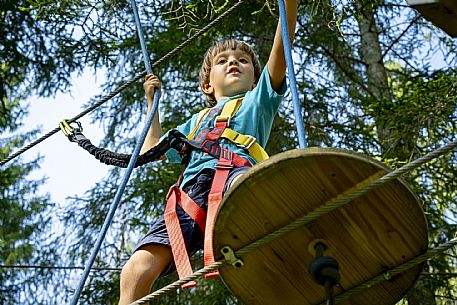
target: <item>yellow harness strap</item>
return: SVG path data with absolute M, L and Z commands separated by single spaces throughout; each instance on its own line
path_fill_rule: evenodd
M 256 138 L 248 135 L 241 134 L 231 129 L 226 128 L 220 137 L 226 138 L 235 144 L 248 150 L 250 156 L 254 158 L 258 163 L 269 158 L 269 157 L 265 150 L 256 142 Z M 229 100 L 225 105 L 220 115 L 216 117 L 216 121 L 220 121 L 225 120 L 229 122 L 231 118 L 235 115 L 241 105 L 243 98 Z
M 264 161 L 269 158 L 269 157 L 265 150 L 256 142 L 256 138 L 249 135 L 240 134 L 232 129 L 226 128 L 222 134 L 221 137 L 228 139 L 235 144 L 244 148 L 248 150 L 250 156 L 254 158 L 258 162 Z
M 243 100 L 243 98 L 239 98 L 237 99 L 233 99 L 227 102 L 224 106 L 221 113 L 217 118 L 216 116 L 216 121 L 223 121 L 226 117 L 229 120 L 234 116 L 240 107 Z
M 200 111 L 198 116 L 196 125 L 192 131 L 191 131 L 187 137 L 187 139 L 191 140 L 195 135 L 200 125 L 202 120 L 206 113 L 210 111 L 211 108 L 207 108 Z
M 235 144 L 248 150 L 250 156 L 254 158 L 258 163 L 269 158 L 269 157 L 265 150 L 256 142 L 256 138 L 249 135 L 244 135 L 237 132 L 231 129 L 226 128 L 220 137 L 226 138 Z M 243 98 L 239 98 L 237 99 L 233 99 L 227 102 L 224 106 L 222 110 L 220 115 L 216 117 L 216 122 L 225 121 L 229 124 L 231 119 L 236 113 L 241 105 Z M 196 125 L 189 135 L 186 137 L 191 140 L 195 135 L 203 118 L 210 109 L 211 108 L 207 108 L 199 112 L 199 114 Z

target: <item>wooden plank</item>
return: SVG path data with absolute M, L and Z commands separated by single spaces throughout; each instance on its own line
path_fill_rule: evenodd
M 236 269 L 231 266 L 221 267 L 221 277 L 228 288 L 246 304 L 320 304 L 325 301 L 323 288 L 314 282 L 308 274 L 308 266 L 314 257 L 308 250 L 308 245 L 318 238 L 324 240 L 330 249 L 324 255 L 332 255 L 340 264 L 341 280 L 335 289 L 337 294 L 344 292 L 426 251 L 427 247 L 427 230 L 425 218 L 417 198 L 402 179 L 397 179 L 372 192 L 361 197 L 321 217 L 316 221 L 262 247 L 242 258 L 245 264 L 242 268 Z M 380 163 L 364 156 L 339 150 L 313 148 L 287 152 L 273 157 L 249 170 L 225 196 L 215 223 L 215 248 L 218 254 L 222 247 L 227 245 L 236 250 L 276 230 L 322 206 L 328 201 L 375 174 L 385 174 L 390 170 Z M 420 271 L 420 265 L 391 280 L 368 290 L 353 297 L 343 304 L 393 304 L 402 297 L 414 282 Z

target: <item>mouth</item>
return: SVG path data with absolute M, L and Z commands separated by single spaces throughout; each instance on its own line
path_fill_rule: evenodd
M 240 73 L 240 70 L 238 68 L 234 67 L 233 67 L 228 70 L 228 74 L 232 74 L 236 73 L 236 74 Z

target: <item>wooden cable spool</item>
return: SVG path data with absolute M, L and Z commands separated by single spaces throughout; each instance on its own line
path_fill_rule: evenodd
M 326 300 L 323 288 L 313 281 L 308 272 L 308 265 L 314 259 L 313 246 L 320 241 L 328 247 L 324 254 L 334 257 L 339 263 L 341 279 L 334 289 L 336 296 L 353 288 L 362 283 L 427 251 L 428 238 L 426 221 L 418 198 L 402 179 L 396 179 L 301 227 L 241 257 L 244 264 L 240 269 L 227 264 L 220 268 L 221 277 L 228 289 L 245 304 L 322 304 Z M 218 254 L 225 245 L 236 251 L 322 206 L 327 202 L 376 174 L 383 175 L 390 171 L 385 165 L 365 156 L 341 150 L 324 148 L 311 148 L 290 151 L 274 156 L 249 170 L 224 196 L 215 224 L 214 249 Z M 396 304 L 414 283 L 422 269 L 420 265 L 351 297 L 340 304 Z

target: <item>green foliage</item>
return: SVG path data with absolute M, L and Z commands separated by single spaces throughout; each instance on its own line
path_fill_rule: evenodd
M 48 212 L 52 205 L 49 200 L 49 196 L 43 196 L 38 194 L 39 187 L 44 183 L 44 179 L 38 180 L 30 179 L 29 175 L 38 167 L 40 158 L 27 162 L 20 162 L 16 161 L 7 166 L 3 166 L 0 173 L 0 265 L 6 265 L 29 264 L 33 261 L 43 244 L 43 234 L 49 229 L 50 216 Z M 0 268 L 0 300 L 8 300 L 9 304 L 17 304 L 21 302 L 15 298 L 17 292 L 24 286 L 42 277 L 41 276 L 22 270 Z M 0 132 L 13 131 L 19 126 L 23 112 L 16 102 L 3 103 L 6 107 L 0 121 Z M 0 143 L 0 158 L 5 158 L 10 152 L 31 139 L 34 133 L 29 133 L 17 138 L 1 138 Z

